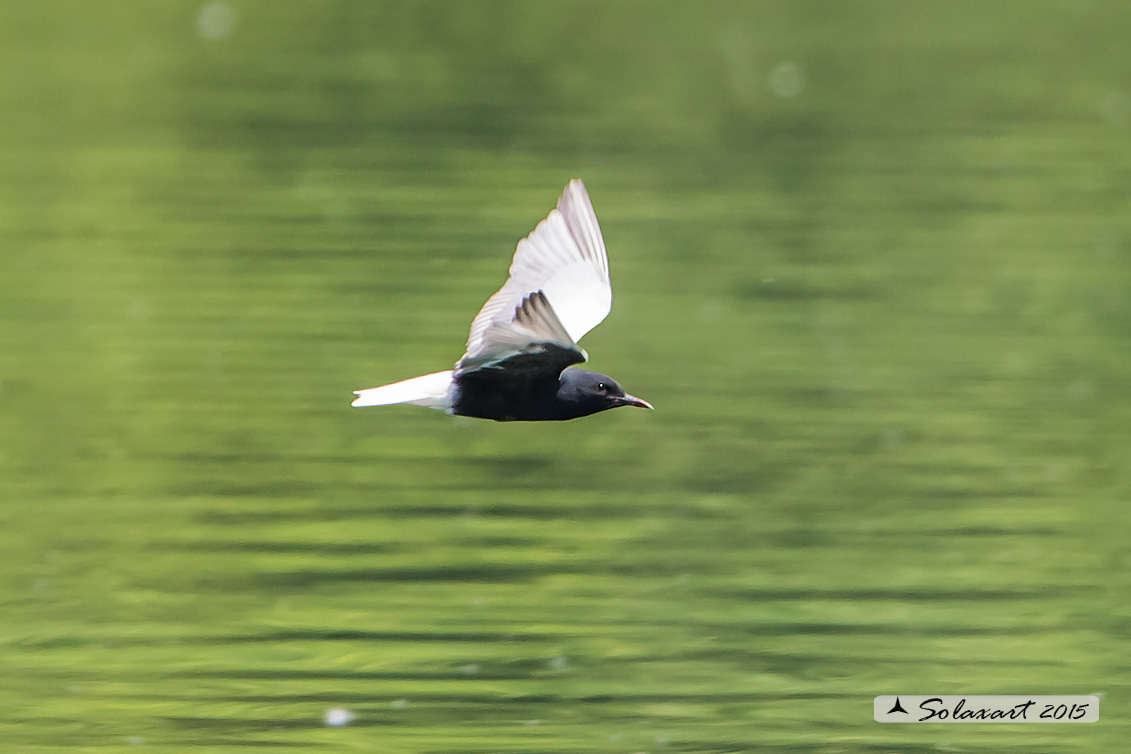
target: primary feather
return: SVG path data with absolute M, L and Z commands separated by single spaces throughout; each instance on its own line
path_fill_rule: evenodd
M 485 304 L 472 323 L 465 354 L 457 365 L 457 373 L 479 368 L 536 349 L 540 343 L 577 351 L 583 360 L 587 357 L 575 343 L 607 316 L 611 310 L 612 294 L 606 250 L 596 215 L 582 181 L 575 179 L 568 184 L 555 209 L 517 246 L 506 282 Z M 540 293 L 534 312 L 523 313 Z

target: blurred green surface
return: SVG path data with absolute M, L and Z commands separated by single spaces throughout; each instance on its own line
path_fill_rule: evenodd
M 1131 571 L 1129 559 L 1131 300 L 1131 5 L 1113 2 L 897 3 L 285 3 L 8 2 L 0 6 L 0 711 L 3 751 L 765 752 L 1116 752 L 1131 734 Z M 616 299 L 612 317 L 584 340 L 593 364 L 657 406 L 655 414 L 624 410 L 561 425 L 498 425 L 407 407 L 349 410 L 350 390 L 446 368 L 460 355 L 470 317 L 503 280 L 510 253 L 575 175 L 586 179 L 609 244 Z M 1104 693 L 1098 725 L 894 726 L 871 722 L 871 697 L 891 693 Z M 348 728 L 324 727 L 323 711 L 340 705 L 357 715 Z

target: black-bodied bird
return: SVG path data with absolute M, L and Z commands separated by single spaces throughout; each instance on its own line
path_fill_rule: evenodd
M 612 298 L 607 256 L 598 221 L 582 181 L 571 180 L 554 210 L 517 246 L 506 283 L 486 303 L 472 323 L 466 352 L 453 369 L 355 392 L 354 407 L 406 403 L 440 409 L 452 414 L 504 421 L 544 421 L 573 419 L 620 406 L 652 407 L 648 402 L 627 394 L 612 377 L 573 367 L 589 358 L 576 342 L 610 313 Z

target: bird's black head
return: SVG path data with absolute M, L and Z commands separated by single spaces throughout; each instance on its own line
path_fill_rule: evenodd
M 602 374 L 575 368 L 567 368 L 561 373 L 557 395 L 559 406 L 573 417 L 579 417 L 622 406 L 632 406 L 653 409 L 652 405 L 646 401 L 627 394 L 615 379 Z

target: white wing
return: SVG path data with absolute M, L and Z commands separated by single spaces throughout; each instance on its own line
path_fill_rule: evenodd
M 575 345 L 577 341 L 606 317 L 611 309 L 612 295 L 606 250 L 596 215 L 583 183 L 575 178 L 566 188 L 555 209 L 517 247 L 506 283 L 488 300 L 472 323 L 466 352 L 456 369 L 465 370 L 527 352 L 541 342 L 585 353 Z M 530 306 L 531 296 L 542 293 L 550 308 Z

